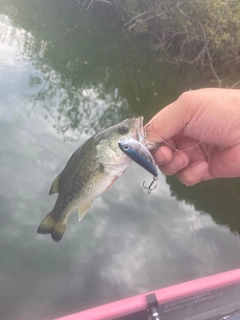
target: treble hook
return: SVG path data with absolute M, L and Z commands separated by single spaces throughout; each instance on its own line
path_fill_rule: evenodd
M 154 182 L 158 180 L 158 178 L 153 176 L 153 180 L 152 181 L 148 187 L 145 186 L 145 181 L 142 183 L 143 187 L 148 190 L 148 194 L 150 194 L 152 190 L 153 190 L 158 186 L 156 185 L 155 187 L 151 188 Z

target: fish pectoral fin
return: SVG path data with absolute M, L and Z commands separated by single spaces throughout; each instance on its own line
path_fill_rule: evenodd
M 54 194 L 58 192 L 58 187 L 61 174 L 59 174 L 55 179 L 52 184 L 50 189 L 49 194 L 50 195 Z
M 87 212 L 91 206 L 93 202 L 89 202 L 91 203 L 88 203 L 78 208 L 78 221 L 80 222 Z

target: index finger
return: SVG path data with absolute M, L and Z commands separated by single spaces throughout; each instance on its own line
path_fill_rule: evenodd
M 216 96 L 225 96 L 227 90 L 219 89 L 200 89 L 198 90 L 188 91 L 181 94 L 179 98 L 174 102 L 170 104 L 155 115 L 148 123 L 146 127 L 147 132 L 151 141 L 158 142 L 162 142 L 155 135 L 159 135 L 164 141 L 182 132 L 183 134 L 186 127 L 191 121 L 191 126 L 196 121 L 198 117 L 194 117 L 195 113 L 199 115 L 204 112 L 204 111 Z M 189 131 L 188 134 L 192 134 Z M 197 131 L 197 136 L 199 133 Z
M 145 129 L 146 127 L 147 136 L 150 141 L 159 142 L 166 140 L 170 138 L 183 131 L 186 126 L 190 120 L 193 114 L 193 108 L 189 108 L 189 105 L 182 103 L 181 98 L 179 99 L 169 105 L 160 111 L 146 124 Z

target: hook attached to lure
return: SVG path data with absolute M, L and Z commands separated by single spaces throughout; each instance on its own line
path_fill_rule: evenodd
M 142 185 L 143 185 L 144 188 L 148 190 L 148 194 L 150 194 L 152 190 L 153 190 L 158 186 L 156 185 L 152 188 L 151 188 L 154 182 L 158 180 L 158 177 L 154 177 L 153 175 L 153 179 L 149 186 L 146 187 L 145 184 L 145 180 Z

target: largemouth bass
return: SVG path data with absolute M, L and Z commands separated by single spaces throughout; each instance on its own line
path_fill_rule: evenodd
M 60 241 L 64 233 L 69 215 L 78 207 L 78 213 L 79 221 L 83 218 L 95 199 L 111 186 L 125 171 L 131 163 L 131 159 L 119 149 L 118 143 L 121 138 L 127 136 L 139 141 L 143 141 L 145 136 L 143 128 L 143 117 L 127 119 L 94 135 L 75 151 L 69 160 L 66 166 L 53 182 L 48 195 L 51 195 L 58 192 L 58 196 L 54 208 L 45 218 L 40 225 L 37 232 L 41 234 L 51 234 L 53 240 L 57 242 Z
M 155 162 L 152 155 L 145 145 L 144 145 L 138 141 L 130 137 L 124 137 L 119 140 L 118 144 L 120 149 L 129 157 L 135 162 L 146 170 L 150 173 L 156 178 L 158 177 L 158 170 Z

